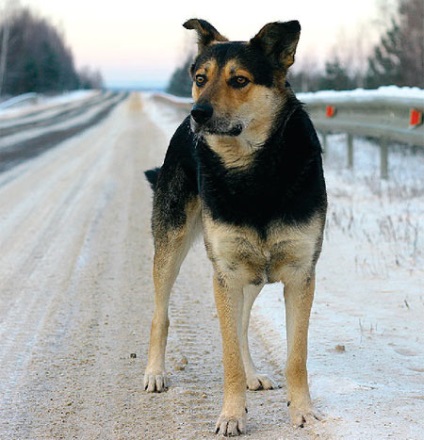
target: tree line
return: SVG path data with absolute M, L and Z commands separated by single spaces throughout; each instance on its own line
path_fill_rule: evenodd
M 100 72 L 85 67 L 79 73 L 76 69 L 71 49 L 67 46 L 64 37 L 61 32 L 46 19 L 39 16 L 26 7 L 22 7 L 9 12 L 1 21 L 0 26 L 0 95 L 17 95 L 30 92 L 44 93 L 55 92 L 60 92 L 82 88 L 100 88 L 104 85 Z
M 296 91 L 309 92 L 321 90 L 350 90 L 358 87 L 372 89 L 387 85 L 406 86 L 424 88 L 424 0 L 397 0 L 393 15 L 391 15 L 377 43 L 368 55 L 358 50 L 354 55 L 347 56 L 344 50 L 334 50 L 335 55 L 326 62 L 323 69 L 314 69 L 319 61 L 309 58 L 308 64 L 300 62 L 289 74 L 288 80 Z M 191 82 L 188 71 L 193 59 L 193 54 L 190 54 L 183 64 L 174 71 L 166 91 L 179 96 L 190 96 L 191 90 Z M 350 46 L 357 45 L 358 41 L 351 41 Z M 363 64 L 364 68 L 353 67 Z

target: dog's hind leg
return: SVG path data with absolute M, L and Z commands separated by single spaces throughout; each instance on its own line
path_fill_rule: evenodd
M 148 360 L 144 378 L 144 387 L 147 392 L 161 392 L 167 389 L 168 386 L 165 368 L 165 355 L 169 323 L 168 313 L 169 301 L 171 290 L 179 271 L 181 254 L 178 248 L 182 247 L 183 243 L 178 243 L 182 239 L 175 236 L 166 240 L 167 242 L 160 245 L 155 252 L 153 274 L 155 293 L 155 308 L 151 327 Z
M 256 298 L 260 292 L 264 284 L 252 285 L 245 286 L 243 290 L 243 306 L 242 329 L 242 355 L 246 376 L 247 388 L 254 391 L 259 390 L 268 390 L 277 388 L 277 385 L 272 378 L 265 374 L 258 372 L 255 366 L 250 353 L 248 335 L 248 331 L 252 306 Z
M 309 423 L 320 418 L 313 410 L 309 391 L 307 371 L 306 363 L 307 359 L 307 347 L 309 320 L 314 294 L 315 282 L 314 275 L 304 278 L 302 277 L 291 279 L 285 286 L 284 290 L 286 314 L 287 340 L 287 345 L 288 349 L 287 356 L 286 375 L 288 391 L 288 403 L 290 415 L 293 424 L 298 427 L 303 427 L 305 423 Z
M 169 323 L 168 310 L 171 290 L 178 274 L 182 263 L 199 228 L 200 216 L 200 205 L 198 199 L 187 204 L 185 209 L 186 221 L 177 227 L 169 227 L 166 223 L 166 218 L 154 228 L 155 250 L 153 273 L 155 292 L 155 308 L 151 328 L 148 361 L 144 378 L 144 389 L 149 392 L 161 392 L 166 390 L 168 386 L 167 377 L 165 369 L 165 355 Z

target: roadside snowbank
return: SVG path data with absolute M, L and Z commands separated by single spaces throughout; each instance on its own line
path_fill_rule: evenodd
M 314 92 L 315 93 L 297 93 L 298 99 L 306 103 L 329 101 L 334 103 L 348 99 L 357 102 L 370 102 L 376 99 L 395 99 L 400 101 L 421 100 L 424 106 L 424 90 L 414 87 L 407 87 L 385 86 L 374 90 L 358 89 L 346 91 L 335 91 L 331 90 Z
M 10 100 L 3 102 L 0 106 L 0 118 L 7 118 L 23 116 L 27 113 L 35 110 L 39 110 L 63 104 L 71 103 L 76 101 L 83 100 L 100 93 L 100 91 L 92 90 L 78 90 L 74 91 L 52 96 L 38 94 L 32 100 L 20 102 L 18 107 L 10 106 L 8 104 Z

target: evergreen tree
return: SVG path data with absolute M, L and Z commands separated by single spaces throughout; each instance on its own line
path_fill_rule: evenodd
M 343 66 L 340 60 L 336 57 L 335 59 L 326 63 L 325 68 L 325 73 L 319 82 L 319 89 L 328 90 L 348 90 L 354 88 L 354 81 L 349 76 L 347 72 L 347 68 Z
M 375 88 L 381 85 L 389 85 L 393 84 L 400 85 L 402 81 L 401 48 L 400 27 L 394 20 L 392 20 L 391 26 L 387 32 L 381 38 L 380 44 L 375 47 L 373 54 L 369 59 L 368 64 L 368 69 L 365 82 L 367 87 L 371 88 Z
M 399 0 L 398 15 L 397 19 L 392 19 L 390 26 L 377 45 L 368 61 L 368 69 L 365 81 L 366 87 L 373 88 L 383 85 L 412 86 L 424 87 L 424 4 L 423 0 Z
M 182 66 L 178 67 L 174 72 L 167 87 L 166 91 L 171 94 L 178 96 L 185 97 L 191 97 L 192 81 L 189 72 L 189 70 L 193 62 L 194 54 L 190 54 L 185 61 Z

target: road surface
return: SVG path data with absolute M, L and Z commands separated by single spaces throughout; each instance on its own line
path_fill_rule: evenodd
M 168 141 L 167 136 L 152 120 L 140 95 L 135 94 L 121 104 L 102 122 L 67 140 L 49 151 L 0 174 L 0 268 L 1 272 L 0 311 L 0 438 L 12 440 L 107 439 L 216 439 L 212 432 L 221 407 L 222 379 L 220 337 L 211 288 L 211 271 L 201 243 L 189 255 L 176 286 L 171 305 L 171 325 L 167 361 L 172 386 L 168 392 L 160 395 L 145 393 L 142 388 L 153 302 L 151 268 L 153 251 L 150 233 L 151 192 L 143 177 L 143 170 L 161 163 Z M 285 404 L 285 389 L 249 394 L 249 439 L 316 438 L 312 432 L 299 433 L 291 429 Z M 262 368 L 275 373 L 278 380 L 283 381 L 282 368 L 266 350 L 253 329 L 252 338 L 254 351 Z
M 184 264 L 171 298 L 171 325 L 166 359 L 172 385 L 168 392 L 157 395 L 143 392 L 143 379 L 153 307 L 152 264 L 153 249 L 150 231 L 151 193 L 142 171 L 161 164 L 172 131 L 184 113 L 148 95 L 134 94 L 123 101 L 118 97 L 91 97 L 84 112 L 79 102 L 0 120 L 0 440 L 185 440 L 216 439 L 213 430 L 222 405 L 221 342 L 212 294 L 211 269 L 201 242 L 197 243 Z M 261 370 L 273 375 L 282 388 L 271 391 L 248 392 L 248 434 L 244 437 L 253 440 L 351 440 L 422 439 L 424 402 L 424 355 L 423 350 L 424 320 L 422 231 L 424 214 L 421 177 L 410 186 L 400 180 L 383 185 L 368 178 L 363 179 L 331 169 L 331 160 L 326 163 L 330 205 L 323 252 L 318 267 L 318 287 L 311 319 L 309 365 L 312 399 L 325 419 L 309 428 L 294 430 L 290 425 L 285 400 L 284 360 L 285 352 L 282 290 L 280 285 L 267 286 L 254 307 L 251 326 L 252 353 Z M 27 154 L 28 140 L 37 140 L 37 154 Z M 402 169 L 410 167 L 401 157 Z

